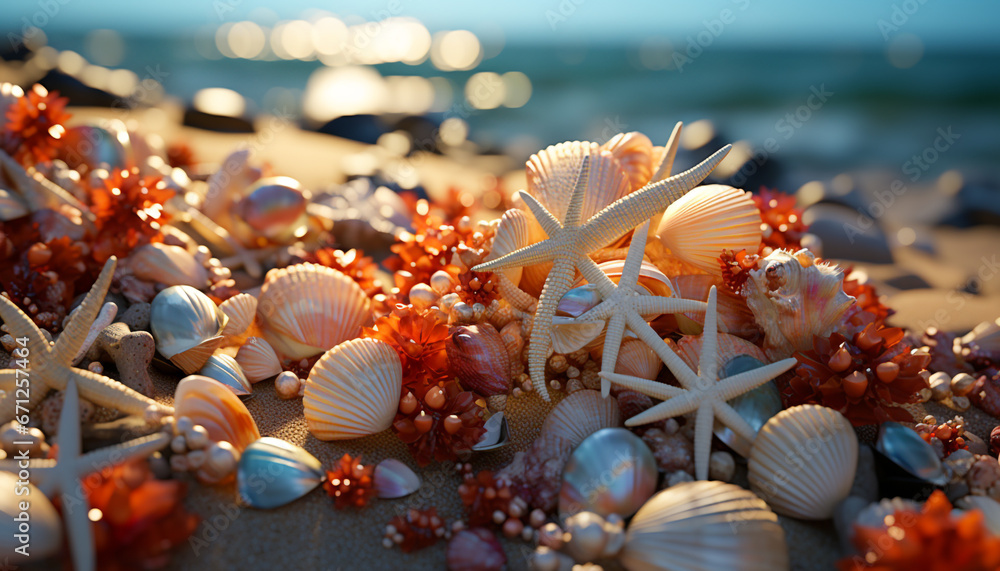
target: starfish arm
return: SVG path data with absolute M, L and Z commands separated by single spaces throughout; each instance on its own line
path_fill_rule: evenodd
M 681 298 L 673 298 L 654 296 L 641 295 L 634 298 L 632 302 L 632 306 L 638 314 L 644 317 L 654 317 L 663 314 L 671 314 L 682 313 L 692 311 L 704 311 L 707 307 L 705 303 L 697 300 L 692 300 Z
M 714 408 L 710 402 L 703 402 L 698 409 L 695 421 L 694 451 L 695 453 L 695 478 L 699 480 L 707 480 L 709 477 L 709 463 L 711 451 L 711 445 L 714 423 Z
M 165 406 L 114 380 L 87 370 L 74 368 L 69 370 L 69 377 L 75 380 L 79 384 L 80 394 L 89 401 L 107 408 L 114 409 L 126 414 L 143 416 L 147 408 L 152 406 L 167 414 L 172 413 L 172 407 Z
M 16 391 L 8 391 L 0 401 L 0 424 L 9 422 L 18 416 L 18 412 L 30 411 L 37 407 L 48 393 L 51 388 L 47 381 L 47 377 L 40 374 L 35 374 L 31 379 L 31 384 L 27 402 L 17 403 L 17 395 Z M 37 368 L 33 371 L 29 371 L 29 374 L 38 373 Z
M 76 462 L 76 471 L 77 477 L 82 478 L 116 465 L 136 459 L 145 458 L 156 452 L 164 449 L 170 444 L 171 436 L 163 432 L 158 432 L 126 442 L 112 446 L 95 450 L 80 457 Z
M 724 401 L 716 401 L 714 405 L 716 415 L 718 419 L 735 433 L 750 442 L 755 439 L 757 432 L 753 428 L 734 408 Z
M 55 362 L 68 364 L 76 357 L 89 333 L 92 324 L 103 307 L 105 296 L 113 277 L 117 259 L 113 255 L 106 262 L 100 274 L 82 302 L 75 311 L 64 330 L 55 343 L 52 357 Z
M 722 399 L 727 401 L 754 388 L 764 384 L 795 366 L 798 361 L 794 358 L 787 358 L 783 360 L 773 363 L 720 380 L 718 390 Z
M 537 304 L 537 299 L 522 290 L 515 284 L 502 272 L 497 272 L 494 274 L 498 279 L 498 284 L 501 297 L 515 309 L 524 312 L 529 312 L 533 313 Z
M 658 182 L 669 176 L 672 170 L 679 143 L 679 138 L 682 128 L 682 123 L 678 122 L 675 126 L 671 134 L 665 147 L 666 152 L 663 159 L 657 169 L 655 173 L 649 181 L 653 183 Z
M 562 253 L 555 250 L 550 238 L 514 251 L 494 260 L 482 263 L 472 269 L 477 272 L 494 271 L 516 267 L 521 267 L 551 261 Z
M 581 219 L 585 194 L 589 182 L 590 162 L 590 155 L 585 155 L 581 164 L 579 173 L 577 177 L 575 186 L 569 202 L 564 220 L 564 227 L 575 227 L 579 225 Z
M 608 323 L 603 349 L 602 358 L 602 372 L 613 373 L 615 369 L 625 327 L 626 323 L 625 315 L 618 313 L 611 317 Z M 607 398 L 610 393 L 610 388 L 611 384 L 609 380 L 602 377 L 601 384 L 601 389 L 602 397 Z
M 635 290 L 638 280 L 640 274 L 644 251 L 649 229 L 649 220 L 647 220 L 636 229 L 633 234 L 631 243 L 627 253 L 621 277 L 618 284 L 620 288 L 625 287 L 628 291 Z
M 670 205 L 704 180 L 725 157 L 731 149 L 731 145 L 727 145 L 700 163 L 689 170 L 654 184 L 648 185 L 616 201 L 596 214 L 582 227 L 585 238 L 582 247 L 588 252 L 603 246 L 620 237 L 643 221 L 661 213 Z
M 651 423 L 670 418 L 678 417 L 696 410 L 702 405 L 703 401 L 700 394 L 696 391 L 685 391 L 684 393 L 664 401 L 629 419 L 626 426 L 633 426 Z
M 595 286 L 602 297 L 606 299 L 612 296 L 615 291 L 617 286 L 600 268 L 589 256 L 583 255 L 578 255 L 576 265 L 587 282 Z
M 617 301 L 606 299 L 594 307 L 572 320 L 581 323 L 599 321 L 608 321 L 618 308 Z
M 552 321 L 559 301 L 572 286 L 574 275 L 574 259 L 562 257 L 555 260 L 552 268 L 547 277 L 542 290 L 529 339 L 529 373 L 535 390 L 546 401 L 550 400 L 545 382 L 545 368 L 551 343 Z
M 529 209 L 536 220 L 545 232 L 547 236 L 552 237 L 562 229 L 562 224 L 533 196 L 526 192 L 521 192 L 520 196 Z
M 710 289 L 707 302 L 708 307 L 706 311 L 702 339 L 702 346 L 699 358 L 699 377 L 713 384 L 717 381 L 718 355 L 717 304 L 717 291 L 714 285 Z
M 661 360 L 670 370 L 685 389 L 693 387 L 698 383 L 698 377 L 670 348 L 641 316 L 631 311 L 626 313 L 627 322 L 630 330 L 659 356 Z
M 628 375 L 600 372 L 601 378 L 631 390 L 633 390 L 661 400 L 667 400 L 676 397 L 680 397 L 687 393 L 684 389 L 667 384 Z
M 63 508 L 63 516 L 73 561 L 73 568 L 79 571 L 93 571 L 96 565 L 91 522 L 88 517 L 89 503 L 80 481 L 74 475 L 67 472 L 73 478 L 72 483 L 65 487 L 61 487 L 61 501 Z
M 7 296 L 0 295 L 0 316 L 7 328 L 10 335 L 16 340 L 27 338 L 25 346 L 28 349 L 32 364 L 34 370 L 43 369 L 48 360 L 48 355 L 51 350 L 49 343 L 41 331 L 26 314 L 21 311 Z
M 93 344 L 100 333 L 107 327 L 113 323 L 119 306 L 111 302 L 104 304 L 97 317 L 91 324 L 85 339 L 69 363 L 74 366 L 79 363 L 84 357 Z M 52 351 L 56 352 L 59 347 L 55 347 Z
M 4 369 L 0 371 L 0 390 L 9 393 L 16 387 L 17 374 L 15 369 Z

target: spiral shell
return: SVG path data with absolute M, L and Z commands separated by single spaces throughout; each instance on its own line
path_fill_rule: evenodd
M 200 369 L 224 339 L 222 333 L 229 319 L 210 298 L 191 286 L 173 286 L 165 289 L 155 296 L 151 305 L 150 322 L 151 330 L 156 342 L 157 350 L 186 373 L 192 373 Z
M 765 499 L 776 512 L 797 518 L 813 520 L 830 518 L 835 506 L 848 495 L 853 482 L 858 458 L 858 441 L 851 424 L 842 414 L 830 408 L 814 405 L 800 405 L 785 410 L 771 418 L 760 430 L 753 444 L 749 460 L 749 479 L 752 490 Z
M 590 435 L 603 428 L 618 427 L 623 424 L 617 401 L 613 397 L 603 398 L 598 390 L 578 390 L 567 396 L 554 407 L 544 421 L 540 435 L 558 436 L 570 442 L 574 447 Z
M 264 336 L 279 355 L 294 360 L 310 357 L 328 350 L 348 339 L 355 338 L 360 332 L 361 327 L 370 317 L 370 301 L 361 288 L 351 279 L 338 271 L 319 265 L 304 263 L 269 272 L 262 287 L 257 312 Z
M 478 325 L 460 326 L 452 326 L 446 346 L 446 351 L 451 372 L 458 377 L 463 387 L 485 397 L 507 394 L 511 388 L 510 365 L 508 353 L 500 334 L 489 324 L 483 323 Z
M 282 368 L 278 358 L 270 344 L 262 338 L 256 337 L 249 337 L 240 348 L 235 358 L 239 364 L 250 383 L 256 383 L 275 376 L 281 372 Z
M 390 426 L 398 407 L 402 385 L 402 365 L 398 355 L 391 345 L 379 340 L 366 338 L 348 341 L 327 352 L 315 365 L 306 380 L 303 402 L 309 431 L 318 439 L 327 441 L 356 438 L 381 432 Z
M 222 302 L 219 306 L 222 311 L 226 314 L 229 320 L 222 333 L 230 338 L 244 334 L 253 322 L 255 318 L 258 303 L 256 298 L 252 295 L 240 293 Z
M 207 430 L 212 441 L 217 442 L 225 441 L 241 452 L 251 443 L 260 438 L 260 433 L 252 417 L 246 407 L 230 389 L 218 381 L 199 375 L 191 375 L 181 380 L 174 393 L 176 418 L 187 417 L 196 425 L 201 425 Z
M 163 284 L 167 286 L 184 285 L 200 289 L 205 287 L 208 282 L 208 271 L 184 248 L 177 246 L 160 243 L 152 243 L 140 247 L 128 256 L 128 267 L 135 276 L 145 281 Z

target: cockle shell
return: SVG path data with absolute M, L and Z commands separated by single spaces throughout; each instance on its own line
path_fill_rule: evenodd
M 5 492 L 0 498 L 0 545 L 6 562 L 8 555 L 15 562 L 28 562 L 31 555 L 42 560 L 57 553 L 62 545 L 63 529 L 61 518 L 52 504 L 38 488 L 24 480 L 19 480 L 15 473 L 0 471 L 0 485 Z M 22 514 L 30 518 L 30 543 L 29 556 L 17 556 L 15 549 L 22 546 L 16 535 L 24 531 L 18 531 L 19 522 L 14 519 Z M 28 503 L 28 510 L 21 510 L 21 503 Z
M 485 397 L 507 394 L 511 387 L 509 356 L 500 335 L 493 326 L 486 323 L 476 325 L 463 325 L 451 327 L 446 349 L 450 370 L 459 380 L 464 388 Z
M 606 326 L 604 321 L 579 322 L 574 319 L 600 304 L 601 298 L 595 286 L 587 283 L 569 290 L 560 300 L 557 306 L 556 313 L 552 320 L 552 347 L 555 352 L 566 354 L 571 353 L 592 344 L 599 345 L 596 341 Z
M 827 337 L 842 325 L 844 314 L 855 300 L 843 291 L 843 274 L 840 268 L 822 263 L 816 263 L 813 254 L 806 250 L 800 250 L 794 253 L 784 250 L 776 250 L 760 262 L 760 269 L 751 270 L 743 291 L 747 304 L 764 332 L 764 349 L 772 361 L 788 357 L 796 351 L 812 350 L 814 336 Z
M 841 413 L 826 407 L 815 405 L 800 405 L 785 410 L 770 419 L 760 430 L 751 448 L 748 476 L 752 490 L 765 499 L 775 512 L 793 517 L 810 520 L 826 519 L 832 516 L 834 507 L 848 495 L 853 482 L 858 459 L 858 441 L 851 424 Z
M 298 181 L 289 177 L 281 177 L 261 178 L 247 191 L 247 195 L 234 205 L 234 213 L 259 235 L 275 241 L 284 241 L 297 235 L 305 220 L 307 200 Z
M 373 478 L 374 487 L 379 498 L 389 499 L 404 497 L 417 491 L 421 486 L 420 478 L 407 466 L 398 460 L 390 458 L 379 463 L 375 468 Z
M 614 514 L 626 518 L 632 515 L 657 490 L 658 471 L 656 462 L 648 446 L 638 437 L 625 428 L 606 428 L 593 433 L 581 442 L 572 453 L 563 470 L 559 501 L 559 512 L 561 519 L 583 511 L 593 512 L 605 517 Z
M 540 434 L 542 437 L 548 435 L 561 437 L 575 447 L 592 434 L 604 428 L 619 427 L 623 424 L 617 401 L 612 397 L 602 398 L 600 392 L 595 390 L 578 390 L 567 396 L 552 409 L 543 423 Z
M 639 132 L 619 133 L 601 146 L 602 150 L 610 151 L 620 163 L 628 176 L 632 192 L 637 190 L 648 183 L 653 174 L 653 144 L 647 136 Z
M 670 205 L 665 212 L 656 231 L 656 236 L 673 255 L 713 275 L 722 275 L 718 259 L 723 250 L 728 250 L 756 252 L 761 241 L 760 214 L 750 194 L 742 190 L 723 185 L 698 186 Z
M 318 439 L 327 441 L 356 438 L 381 432 L 390 426 L 398 407 L 402 385 L 402 365 L 398 355 L 391 345 L 379 340 L 366 338 L 347 341 L 324 354 L 312 369 L 306 381 L 303 402 L 309 431 Z
M 523 333 L 521 321 L 515 320 L 504 325 L 500 332 L 501 340 L 507 352 L 508 358 L 510 365 L 509 374 L 512 379 L 523 372 L 523 365 L 521 358 L 525 345 L 526 341 Z
M 663 363 L 653 350 L 643 342 L 637 339 L 625 339 L 621 345 L 615 367 L 615 373 L 643 378 L 649 380 L 654 380 L 661 370 Z
M 321 463 L 313 456 L 303 449 L 280 439 L 264 437 L 251 444 L 242 453 L 237 471 L 237 483 L 240 499 L 249 506 L 260 509 L 272 509 L 289 503 L 305 495 L 314 489 L 321 483 L 325 476 Z
M 199 375 L 192 375 L 182 379 L 175 390 L 174 403 L 176 417 L 189 417 L 194 424 L 203 426 L 208 432 L 211 439 L 216 442 L 226 441 L 241 452 L 251 443 L 260 438 L 260 433 L 252 417 L 246 407 L 230 389 L 216 380 Z
M 256 298 L 250 294 L 240 293 L 222 302 L 219 306 L 222 311 L 226 314 L 229 320 L 222 333 L 228 337 L 236 337 L 244 334 L 254 321 L 258 303 Z
M 156 342 L 157 350 L 186 373 L 192 373 L 200 369 L 223 340 L 222 332 L 228 322 L 228 318 L 211 299 L 195 288 L 181 285 L 169 287 L 161 291 L 151 302 L 150 327 Z
M 212 355 L 198 372 L 199 375 L 211 378 L 223 384 L 238 396 L 246 396 L 251 394 L 252 390 L 250 382 L 245 375 L 237 361 L 231 356 L 221 353 L 217 353 Z
M 361 327 L 370 317 L 370 300 L 356 282 L 338 271 L 319 265 L 304 263 L 268 272 L 259 297 L 257 312 L 264 336 L 279 355 L 294 360 L 310 357 L 328 350 L 346 340 L 355 338 L 360 332 Z
M 761 499 L 749 491 L 734 485 L 715 481 L 696 481 L 677 484 L 656 494 L 633 516 L 626 533 L 625 544 L 619 559 L 629 571 L 715 571 L 720 569 L 747 571 L 780 571 L 789 569 L 788 551 L 783 530 L 776 516 Z
M 152 243 L 140 247 L 130 254 L 127 259 L 129 268 L 135 276 L 145 281 L 163 284 L 167 286 L 184 285 L 200 289 L 205 287 L 208 283 L 208 270 L 198 262 L 192 254 L 182 247 L 160 243 Z
M 273 349 L 265 339 L 258 337 L 249 337 L 240 348 L 235 358 L 249 381 L 255 383 L 274 377 L 283 370 L 278 358 Z

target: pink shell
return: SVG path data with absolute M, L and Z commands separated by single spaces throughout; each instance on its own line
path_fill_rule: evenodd
M 194 424 L 204 426 L 213 442 L 226 441 L 241 452 L 250 444 L 261 437 L 259 430 L 248 410 L 234 393 L 223 384 L 213 379 L 199 375 L 191 375 L 181 380 L 175 391 L 175 417 L 189 417 Z
M 483 528 L 475 528 L 456 532 L 449 542 L 447 549 L 447 567 L 449 571 L 500 571 L 506 567 L 506 556 L 501 545 L 492 532 Z
M 637 190 L 649 182 L 653 174 L 653 146 L 651 140 L 644 134 L 637 132 L 619 133 L 600 147 L 604 150 L 608 150 L 618 159 L 629 178 L 632 192 Z
M 484 323 L 475 325 L 452 327 L 446 347 L 449 365 L 453 374 L 458 377 L 463 387 L 482 396 L 490 396 L 507 394 L 511 388 L 510 363 L 508 351 L 500 334 L 493 326 Z

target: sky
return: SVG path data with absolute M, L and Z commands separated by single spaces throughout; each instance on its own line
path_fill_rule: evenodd
M 552 43 L 639 42 L 653 35 L 685 39 L 703 32 L 715 34 L 711 41 L 718 46 L 881 45 L 897 33 L 917 34 L 927 48 L 1000 49 L 1000 34 L 995 33 L 1000 20 L 1000 3 L 995 0 L 846 0 L 821 2 L 790 0 L 709 0 L 705 1 L 641 0 L 507 0 L 488 2 L 469 0 L 364 0 L 352 2 L 321 2 L 301 0 L 171 0 L 165 3 L 130 0 L 3 0 L 0 10 L 0 32 L 17 30 L 27 21 L 39 22 L 48 35 L 109 27 L 127 34 L 177 34 L 186 29 L 209 27 L 244 19 L 272 20 L 300 18 L 319 7 L 341 16 L 356 15 L 370 21 L 392 16 L 416 17 L 432 30 L 467 28 L 484 38 L 497 37 L 506 41 Z

